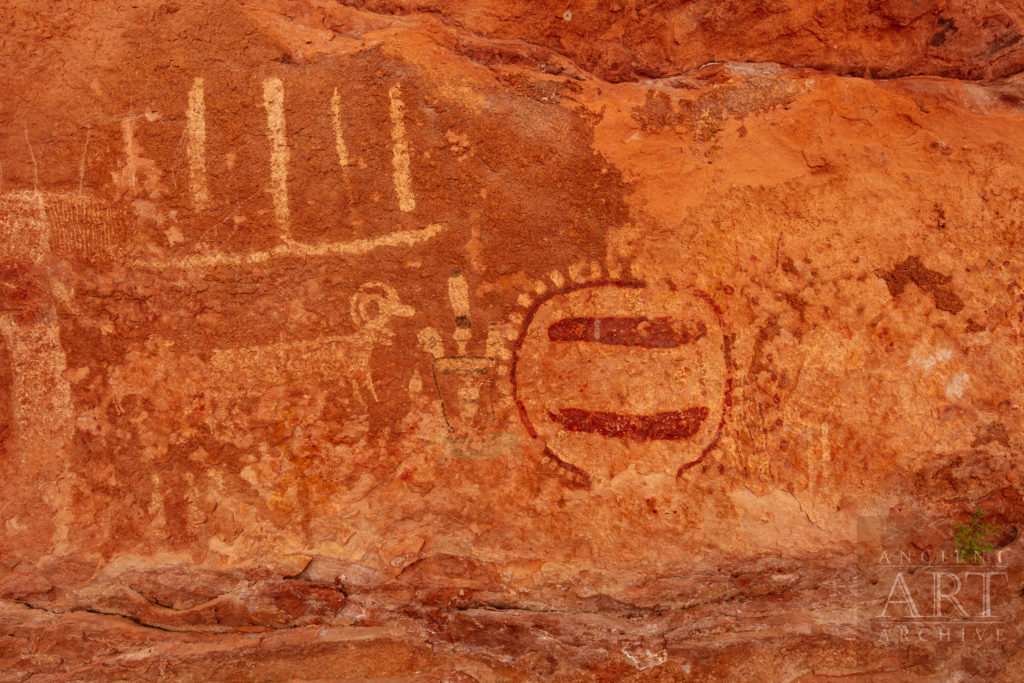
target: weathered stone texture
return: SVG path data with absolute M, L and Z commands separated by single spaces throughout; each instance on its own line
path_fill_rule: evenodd
M 1023 666 L 1022 444 L 1024 277 L 1022 262 L 1024 5 L 928 0 L 867 2 L 328 2 L 324 0 L 41 2 L 9 0 L 0 15 L 0 410 L 0 680 L 260 680 L 397 678 L 415 680 L 1018 680 Z M 988 564 L 929 565 L 978 507 L 997 528 Z M 878 622 L 899 571 L 920 603 L 922 628 L 906 603 L 888 607 L 902 618 Z M 962 581 L 960 626 L 935 627 L 931 598 L 937 585 L 944 616 L 959 615 L 943 581 Z M 993 571 L 986 615 L 979 574 Z

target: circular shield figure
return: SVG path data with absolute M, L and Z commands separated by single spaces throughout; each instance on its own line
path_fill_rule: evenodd
M 600 481 L 609 479 L 632 465 L 640 473 L 659 471 L 675 474 L 697 463 L 716 443 L 723 427 L 731 388 L 725 337 L 720 314 L 711 298 L 701 291 L 670 287 L 656 288 L 641 282 L 608 280 L 568 286 L 540 298 L 527 312 L 515 347 L 511 375 L 513 397 L 521 419 L 530 435 L 543 442 L 548 454 Z

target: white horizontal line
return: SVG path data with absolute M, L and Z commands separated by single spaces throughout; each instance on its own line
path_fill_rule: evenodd
M 158 269 L 182 268 L 187 269 L 226 266 L 257 265 L 273 259 L 295 257 L 315 257 L 339 255 L 357 255 L 367 253 L 379 247 L 410 246 L 431 239 L 444 230 L 444 226 L 440 224 L 432 224 L 420 229 L 397 231 L 374 238 L 360 239 L 344 242 L 323 243 L 315 245 L 289 240 L 270 250 L 245 253 L 211 253 L 173 258 L 135 260 L 132 265 L 143 268 Z

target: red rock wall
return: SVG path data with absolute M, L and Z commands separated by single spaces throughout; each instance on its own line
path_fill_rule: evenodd
M 1022 132 L 1022 6 L 937 1 L 852 3 L 488 3 L 315 1 L 39 3 L 13 0 L 1 11 L 0 118 L 0 520 L 0 680 L 263 680 L 391 677 L 422 680 L 1016 680 L 1022 664 L 1022 379 Z M 992 549 L 982 564 L 952 555 L 970 536 Z

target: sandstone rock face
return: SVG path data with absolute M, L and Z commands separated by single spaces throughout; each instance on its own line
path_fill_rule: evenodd
M 2 9 L 0 139 L 0 680 L 259 680 L 396 678 L 403 680 L 1019 680 L 1024 663 L 1024 552 L 1016 533 L 1023 523 L 1024 148 L 1023 5 L 930 0 L 839 2 L 333 2 L 325 0 L 10 2 Z

